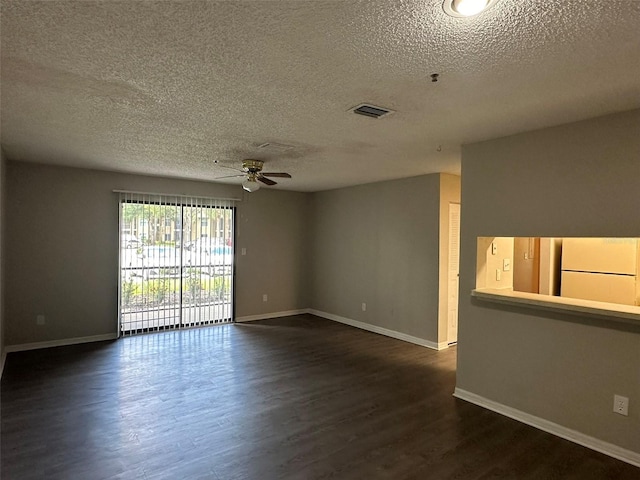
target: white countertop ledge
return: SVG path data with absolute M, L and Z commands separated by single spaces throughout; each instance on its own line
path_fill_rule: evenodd
M 563 297 L 520 292 L 506 289 L 498 289 L 483 288 L 472 290 L 471 295 L 483 301 L 514 305 L 537 309 L 548 310 L 573 314 L 585 314 L 622 322 L 640 324 L 640 306 L 634 306 Z

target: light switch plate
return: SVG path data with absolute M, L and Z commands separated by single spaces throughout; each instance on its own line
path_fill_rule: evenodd
M 510 259 L 511 258 L 506 258 L 504 259 L 503 260 L 503 271 L 510 271 L 511 264 Z

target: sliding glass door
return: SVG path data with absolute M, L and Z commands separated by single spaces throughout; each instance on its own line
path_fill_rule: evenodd
M 122 194 L 120 200 L 120 272 L 119 301 L 120 333 L 129 334 L 231 322 L 232 318 L 234 266 L 234 207 L 231 201 L 202 199 L 156 195 Z

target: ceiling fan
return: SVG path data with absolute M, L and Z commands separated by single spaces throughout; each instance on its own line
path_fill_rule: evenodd
M 259 181 L 260 182 L 270 186 L 278 184 L 276 182 L 266 177 L 292 178 L 290 174 L 283 172 L 261 172 L 264 164 L 262 160 L 247 159 L 242 161 L 242 170 L 232 168 L 243 173 L 217 178 L 229 178 L 246 176 L 247 178 L 242 184 L 243 189 L 249 192 L 257 191 L 260 187 Z M 228 169 L 233 167 L 224 167 Z

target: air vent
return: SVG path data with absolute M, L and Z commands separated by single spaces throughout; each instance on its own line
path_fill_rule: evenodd
M 394 112 L 392 110 L 381 107 L 376 106 L 369 104 L 362 104 L 350 109 L 355 113 L 361 115 L 367 116 L 373 118 L 380 118 Z

